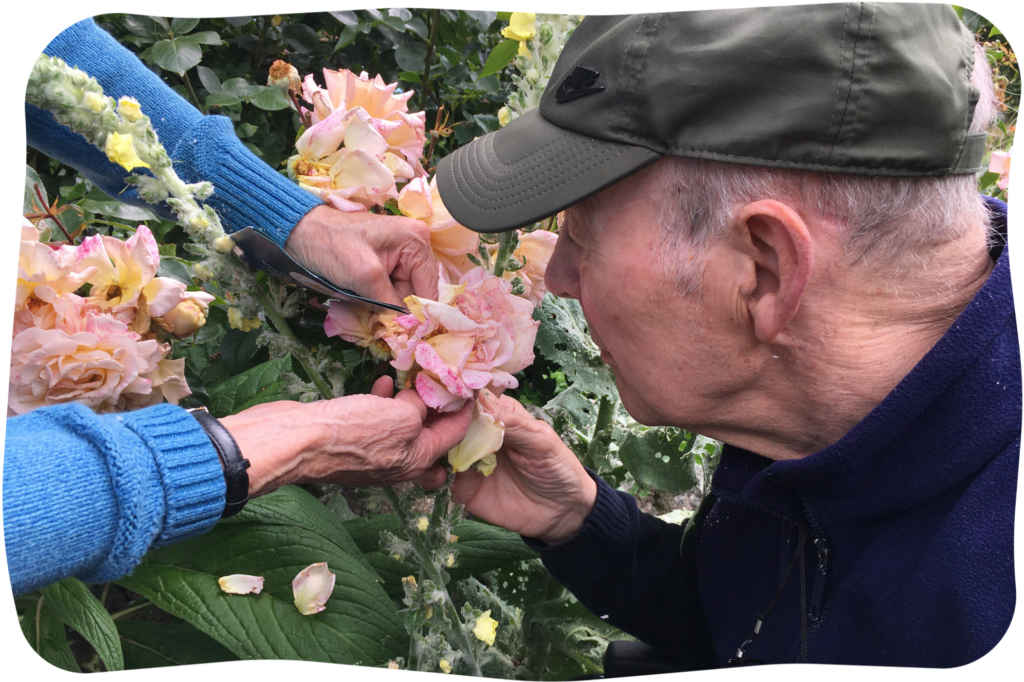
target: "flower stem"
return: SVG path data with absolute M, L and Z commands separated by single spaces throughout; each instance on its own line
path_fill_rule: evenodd
M 472 645 L 465 632 L 462 619 L 453 603 L 441 573 L 437 566 L 431 561 L 429 553 L 421 537 L 414 533 L 409 533 L 409 537 L 420 560 L 421 567 L 435 584 L 437 588 L 444 593 L 444 607 L 453 625 L 451 635 L 454 644 L 462 653 L 464 662 L 469 666 L 470 672 L 473 676 L 483 676 L 482 672 L 474 654 Z M 400 521 L 401 526 L 407 533 L 410 526 L 410 520 L 403 510 L 397 493 L 392 487 L 387 486 L 383 490 Z
M 257 297 L 265 313 L 279 334 L 296 344 L 300 344 L 284 317 L 277 310 L 274 304 L 258 284 L 255 288 Z M 309 359 L 301 354 L 296 354 L 295 356 L 322 396 L 329 400 L 335 397 L 330 386 Z
M 187 72 L 182 74 L 182 79 L 189 96 L 192 103 L 201 113 L 206 114 L 206 110 L 201 104 L 194 90 L 190 79 Z
M 502 276 L 505 269 L 505 265 L 512 253 L 512 245 L 515 241 L 517 236 L 516 231 L 512 230 L 501 234 L 499 245 L 493 270 L 493 274 L 498 277 Z

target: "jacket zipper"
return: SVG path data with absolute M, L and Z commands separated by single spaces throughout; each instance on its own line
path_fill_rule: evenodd
M 804 496 L 800 493 L 799 498 L 806 517 L 812 530 L 813 538 L 813 544 L 817 551 L 818 561 L 813 580 L 811 598 L 808 607 L 807 617 L 815 624 L 819 623 L 822 616 L 822 606 L 826 581 L 828 577 L 830 548 L 827 539 L 812 512 Z

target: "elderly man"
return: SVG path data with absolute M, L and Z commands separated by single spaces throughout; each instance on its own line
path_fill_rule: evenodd
M 472 514 L 528 536 L 553 574 L 596 614 L 693 668 L 798 661 L 944 667 L 968 663 L 989 651 L 1005 633 L 1014 611 L 1013 516 L 1021 428 L 1021 372 L 1008 262 L 989 225 L 1005 223 L 1005 205 L 978 197 L 975 181 L 994 108 L 985 58 L 949 6 L 858 4 L 586 18 L 565 46 L 539 109 L 462 149 L 441 163 L 438 188 L 457 220 L 483 233 L 509 230 L 566 209 L 546 282 L 553 294 L 579 299 L 603 359 L 613 368 L 624 407 L 643 424 L 682 426 L 726 442 L 712 492 L 684 530 L 639 513 L 633 500 L 585 470 L 554 432 L 508 397 L 480 400 L 507 425 L 494 474 L 460 473 L 455 494 Z

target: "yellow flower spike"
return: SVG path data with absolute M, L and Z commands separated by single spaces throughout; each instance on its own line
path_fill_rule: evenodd
M 491 610 L 487 610 L 481 614 L 481 616 L 477 618 L 473 633 L 477 638 L 492 647 L 494 643 L 498 622 L 490 617 Z
M 403 585 L 408 585 L 414 589 L 417 587 L 417 582 L 415 576 L 411 575 L 410 576 L 402 578 Z
M 457 542 L 459 538 L 459 536 L 453 534 L 449 536 L 448 543 L 453 544 Z
M 420 532 L 424 532 L 428 529 L 429 525 L 429 520 L 427 516 L 420 516 L 417 521 L 417 527 Z
M 209 280 L 213 278 L 214 274 L 210 269 L 200 263 L 193 265 L 193 272 L 195 276 L 201 280 Z
M 455 562 L 455 557 L 451 553 L 447 555 L 445 562 L 446 567 L 450 568 L 454 566 Z
M 143 116 L 140 103 L 135 99 L 125 95 L 118 100 L 118 113 L 125 119 L 130 122 L 134 122 L 140 120 Z
M 109 160 L 120 165 L 129 171 L 139 167 L 146 168 L 151 167 L 139 158 L 133 146 L 133 140 L 131 135 L 123 135 L 115 132 L 108 135 L 105 147 L 105 152 Z
M 258 318 L 249 319 L 243 318 L 240 310 L 236 308 L 232 307 L 228 309 L 228 320 L 231 328 L 240 330 L 244 332 L 259 328 L 261 323 Z
M 106 106 L 106 101 L 103 95 L 93 92 L 86 92 L 83 98 L 83 103 L 94 113 L 98 114 L 103 111 Z
M 451 663 L 446 659 L 442 659 L 439 663 L 439 667 L 443 673 L 447 674 L 451 673 L 452 669 Z
M 510 20 L 509 25 L 502 30 L 502 36 L 509 39 L 516 40 L 520 42 L 518 55 L 534 59 L 527 46 L 527 41 L 537 35 L 536 26 L 536 13 L 512 13 Z
M 226 254 L 231 252 L 234 248 L 235 244 L 231 237 L 225 234 L 215 240 L 214 247 L 219 253 Z

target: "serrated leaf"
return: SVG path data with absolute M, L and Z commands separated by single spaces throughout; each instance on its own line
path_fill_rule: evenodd
M 262 333 L 262 329 L 257 329 L 246 332 L 236 329 L 230 329 L 223 338 L 221 346 L 221 357 L 231 375 L 236 375 L 245 371 L 249 366 L 258 349 L 257 340 Z
M 97 599 L 82 582 L 72 577 L 52 584 L 42 590 L 43 597 L 56 619 L 75 630 L 92 645 L 108 670 L 124 670 L 124 662 L 120 642 L 115 624 L 110 615 Z
M 613 372 L 600 358 L 600 350 L 589 336 L 587 323 L 578 301 L 566 298 L 558 298 L 546 293 L 541 306 L 534 309 L 534 319 L 541 321 L 536 338 L 536 347 L 543 356 L 560 367 L 569 383 L 586 392 L 618 398 Z
M 252 104 L 264 110 L 273 111 L 284 109 L 289 107 L 290 103 L 287 96 L 279 89 L 267 87 L 250 100 Z
M 618 447 L 618 457 L 637 481 L 672 494 L 681 493 L 693 487 L 697 481 L 691 448 L 695 435 L 688 431 L 672 428 L 640 428 L 629 431 Z
M 124 655 L 125 669 L 129 670 L 178 665 L 183 665 L 238 660 L 238 658 L 215 640 L 188 623 L 167 623 L 126 620 L 116 622 Z
M 46 661 L 58 668 L 68 671 L 78 673 L 80 670 L 71 652 L 66 638 L 63 624 L 53 615 L 44 598 L 41 605 L 37 603 L 41 608 L 28 611 L 22 621 L 22 631 L 33 650 Z
M 290 354 L 281 358 L 269 361 L 231 378 L 210 388 L 210 413 L 219 418 L 230 415 L 257 404 L 284 399 L 283 384 L 278 377 L 282 371 L 288 371 L 291 366 Z
M 484 77 L 498 72 L 508 66 L 514 58 L 519 48 L 519 42 L 514 40 L 507 39 L 498 44 L 490 53 L 478 77 Z
M 183 35 L 188 33 L 194 29 L 199 23 L 199 19 L 187 18 L 172 18 L 170 24 L 170 28 L 173 33 L 177 35 Z
M 414 72 L 409 71 L 405 71 L 398 74 L 400 80 L 411 83 L 420 84 L 421 82 L 421 75 Z
M 158 66 L 162 69 L 176 73 L 180 76 L 200 62 L 202 58 L 201 50 L 195 42 L 184 42 L 184 39 L 166 39 L 157 42 L 140 55 L 145 60 Z
M 313 51 L 319 44 L 319 37 L 316 31 L 306 24 L 298 23 L 289 23 L 281 29 L 282 36 L 287 44 L 296 51 L 302 53 L 307 53 Z
M 98 215 L 117 218 L 122 220 L 137 221 L 152 220 L 156 218 L 155 214 L 144 208 L 123 203 L 109 198 L 99 190 L 93 190 L 89 197 L 102 196 L 102 199 L 88 198 L 80 202 L 79 206 L 84 210 Z
M 196 67 L 201 84 L 212 94 L 222 91 L 222 84 L 214 71 L 207 67 L 201 65 Z
M 206 534 L 150 553 L 131 575 L 118 583 L 152 600 L 159 607 L 193 624 L 241 658 L 293 659 L 379 666 L 407 651 L 408 637 L 395 607 L 355 549 L 341 546 L 339 539 L 345 531 L 334 521 L 331 534 L 311 529 L 307 516 L 292 524 L 282 517 L 282 512 L 295 516 L 295 489 L 280 496 L 281 491 L 251 501 L 241 515 L 219 525 Z M 294 607 L 291 582 L 298 572 L 315 562 L 325 562 L 336 577 L 335 589 L 323 612 L 303 617 Z M 258 595 L 227 595 L 218 588 L 218 577 L 238 573 L 264 576 L 264 591 Z M 323 513 L 332 518 L 330 512 L 320 505 Z

